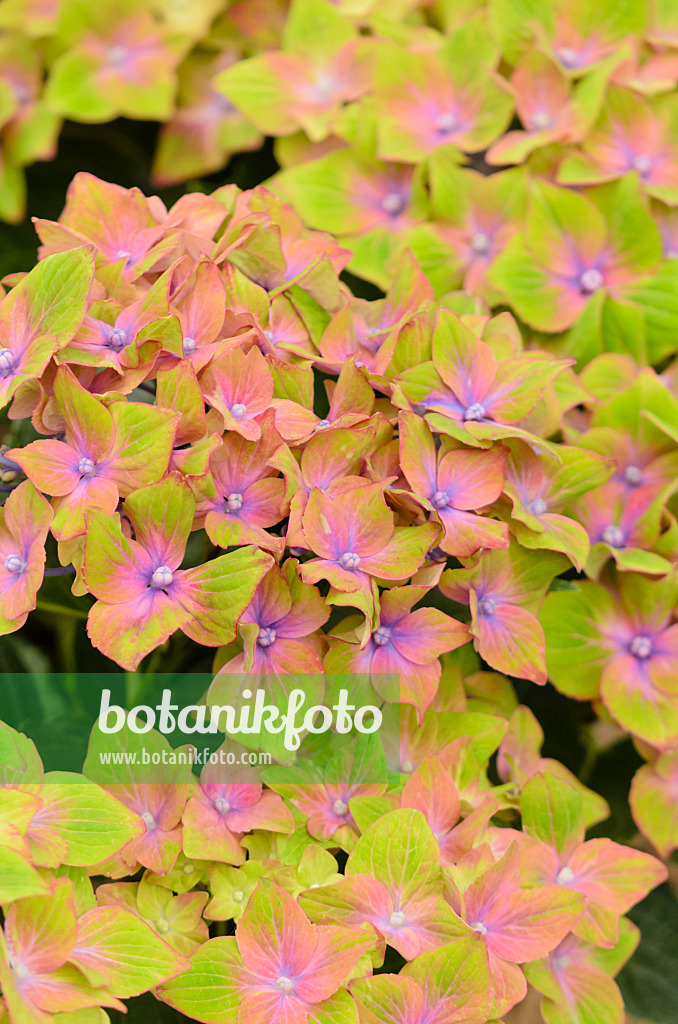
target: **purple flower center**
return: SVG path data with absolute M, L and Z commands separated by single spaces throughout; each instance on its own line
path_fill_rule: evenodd
M 441 509 L 449 505 L 449 496 L 447 492 L 438 490 L 435 493 L 432 498 L 432 503 L 435 509 Z
M 457 117 L 452 111 L 447 111 L 438 116 L 435 122 L 435 127 L 438 132 L 445 135 L 455 132 L 459 127 L 459 122 Z
M 469 925 L 473 930 L 483 935 L 487 935 L 487 928 L 481 921 L 476 921 Z
M 579 280 L 580 289 L 584 293 L 589 294 L 594 292 L 604 285 L 604 279 L 602 273 L 596 268 L 588 268 L 581 273 Z
M 281 992 L 288 993 L 294 991 L 294 985 L 293 981 L 289 978 L 285 976 L 280 976 L 276 982 L 276 986 Z
M 563 65 L 568 68 L 572 68 L 577 66 L 579 61 L 579 54 L 574 48 L 565 46 L 557 49 L 557 54 L 558 58 Z
M 119 352 L 126 347 L 129 343 L 127 332 L 121 328 L 114 327 L 110 330 L 108 338 L 108 347 L 114 351 Z
M 146 831 L 154 831 L 157 827 L 157 823 L 153 815 L 148 811 L 146 811 L 141 814 L 141 817 L 144 822 L 146 826 Z
M 373 634 L 374 643 L 380 646 L 385 646 L 390 642 L 392 634 L 392 628 L 385 626 L 379 626 Z
M 320 419 L 315 428 L 316 430 L 324 428 L 330 425 L 330 421 L 326 419 Z
M 653 651 L 653 643 L 650 637 L 643 635 L 639 635 L 634 637 L 629 646 L 630 653 L 639 660 L 646 660 L 651 656 Z
M 571 868 L 566 866 L 560 870 L 555 880 L 558 885 L 566 885 L 570 883 L 574 880 L 574 873 Z
M 232 406 L 230 411 L 233 418 L 237 420 L 241 420 L 245 417 L 247 410 L 245 405 L 241 403 L 237 403 Z
M 479 421 L 485 416 L 485 407 L 479 403 L 473 403 L 464 410 L 464 420 Z
M 191 337 L 185 337 L 182 342 L 182 346 L 183 354 L 186 356 L 193 354 L 196 351 L 197 343 L 195 339 Z
M 337 89 L 337 84 L 335 78 L 327 72 L 322 71 L 317 74 L 312 90 L 314 97 L 320 100 L 326 100 L 331 98 Z
M 7 348 L 2 348 L 0 351 L 0 380 L 8 376 L 14 371 L 15 365 L 15 357 L 13 352 Z
M 276 631 L 273 627 L 263 627 L 260 631 L 257 641 L 258 645 L 265 648 L 270 647 L 275 641 L 277 636 Z
M 78 472 L 84 477 L 88 477 L 93 475 L 95 471 L 95 464 L 89 457 L 82 457 L 78 464 Z
M 169 567 L 165 565 L 163 565 L 156 568 L 152 574 L 150 583 L 152 587 L 160 589 L 165 588 L 171 584 L 173 580 L 173 574 Z
M 624 472 L 624 479 L 626 483 L 633 487 L 639 486 L 642 482 L 642 470 L 638 467 L 634 465 L 629 465 Z
M 4 567 L 7 572 L 14 574 L 19 574 L 23 572 L 26 567 L 26 562 L 22 557 L 17 554 L 11 554 L 6 557 L 4 564 Z
M 242 494 L 233 492 L 226 497 L 226 503 L 229 511 L 234 512 L 238 511 L 242 508 L 243 500 Z
M 125 46 L 119 45 L 114 45 L 107 51 L 108 65 L 114 67 L 121 67 L 128 60 L 129 52 Z
M 496 609 L 496 602 L 494 598 L 490 597 L 484 597 L 479 601 L 478 610 L 481 615 L 491 615 L 495 613 Z
M 478 231 L 473 236 L 471 242 L 471 248 L 473 252 L 479 255 L 484 255 L 489 251 L 490 245 L 490 238 L 488 234 L 482 231 Z
M 387 214 L 392 217 L 396 217 L 403 213 L 407 204 L 407 199 L 401 192 L 395 191 L 391 191 L 384 196 L 381 202 L 381 208 Z
M 402 910 L 398 910 L 391 913 L 389 920 L 390 926 L 394 928 L 398 928 L 402 927 L 405 923 L 406 918 L 405 914 Z
M 620 548 L 624 546 L 626 537 L 624 532 L 619 526 L 611 524 L 612 525 L 607 526 L 602 533 L 602 541 L 614 548 Z
M 547 507 L 545 501 L 541 498 L 538 497 L 531 500 L 527 506 L 528 511 L 534 515 L 539 516 L 545 513 Z
M 531 119 L 531 128 L 538 130 L 544 130 L 550 127 L 552 123 L 552 118 L 545 110 L 539 110 L 534 113 Z
M 641 176 L 648 174 L 652 170 L 653 162 L 649 156 L 645 154 L 638 154 L 633 160 L 631 165 L 634 170 L 638 171 Z
M 214 805 L 219 814 L 223 816 L 228 813 L 231 809 L 231 805 L 229 800 L 226 797 L 220 796 L 214 800 Z
M 333 813 L 338 817 L 342 817 L 346 814 L 348 810 L 348 806 L 345 801 L 341 799 L 337 799 L 333 802 L 332 809 Z
M 361 559 L 357 553 L 351 552 L 346 552 L 338 559 L 339 563 L 344 569 L 351 570 L 355 569 L 360 565 Z
M 551 961 L 552 965 L 556 970 L 565 969 L 569 966 L 570 962 L 570 957 L 566 955 L 562 955 L 553 957 Z

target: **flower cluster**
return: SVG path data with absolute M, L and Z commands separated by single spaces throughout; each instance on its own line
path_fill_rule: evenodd
M 589 304 L 577 355 L 600 348 L 601 316 L 624 348 L 640 333 L 631 313 L 640 307 L 651 347 L 663 348 L 677 324 L 656 324 L 655 295 L 675 290 L 675 267 L 663 264 L 677 255 L 678 149 L 678 22 L 669 4 L 600 2 L 592 14 L 585 3 L 535 0 L 528 9 L 500 1 L 456 5 L 437 0 L 195 0 L 102 0 L 94 6 L 74 0 L 2 0 L 0 7 L 0 217 L 20 220 L 24 204 L 23 166 L 53 157 L 62 120 L 99 123 L 123 117 L 162 123 L 153 169 L 155 184 L 163 186 L 219 171 L 233 153 L 257 149 L 266 135 L 275 137 L 280 189 L 310 225 L 349 240 L 353 270 L 383 286 L 389 281 L 385 258 L 396 249 L 412 247 L 439 295 L 464 286 L 491 303 L 508 302 L 535 331 L 569 331 Z M 637 186 L 619 198 L 613 184 L 630 172 Z M 625 202 L 626 236 L 613 213 Z M 532 193 L 533 175 L 552 186 Z M 570 199 L 576 187 L 583 201 Z
M 45 776 L 32 744 L 3 726 L 6 785 L 0 792 L 0 901 L 5 907 L 2 991 L 13 1024 L 91 1006 L 110 1006 L 145 989 L 201 1022 L 414 1024 L 425 1014 L 480 1023 L 496 1020 L 524 997 L 527 980 L 542 993 L 546 1020 L 570 1022 L 573 1005 L 621 1023 L 622 1003 L 612 977 L 632 951 L 638 935 L 623 915 L 666 875 L 659 860 L 606 839 L 585 840 L 584 829 L 606 819 L 606 802 L 541 752 L 539 727 L 506 678 L 552 684 L 633 735 L 648 763 L 635 778 L 631 802 L 638 825 L 663 854 L 678 846 L 675 801 L 678 755 L 675 490 L 678 432 L 675 365 L 661 375 L 617 353 L 599 355 L 577 376 L 569 359 L 525 341 L 512 315 L 441 300 L 410 251 L 400 254 L 387 295 L 372 302 L 354 297 L 339 276 L 352 255 L 330 235 L 310 229 L 266 188 L 186 195 L 169 210 L 157 199 L 79 173 L 59 222 L 37 221 L 42 257 L 29 275 L 11 275 L 0 308 L 0 391 L 6 419 L 0 535 L 0 630 L 19 631 L 38 604 L 44 575 L 70 572 L 92 645 L 127 671 L 172 649 L 182 633 L 195 650 L 216 648 L 209 702 L 223 704 L 244 672 L 272 680 L 305 674 L 321 687 L 336 674 L 365 678 L 386 722 L 379 748 L 334 734 L 312 763 L 233 781 L 178 772 L 169 784 L 121 785 L 101 770 L 96 729 L 82 777 Z M 161 733 L 127 734 L 127 745 L 169 750 Z M 389 946 L 407 962 L 400 974 L 375 974 Z M 208 935 L 206 922 L 236 921 L 235 934 Z
M 605 803 L 556 763 L 539 758 L 538 748 L 516 757 L 516 744 L 539 730 L 527 709 L 486 700 L 484 712 L 471 712 L 463 689 L 451 688 L 418 730 L 415 715 L 402 721 L 413 762 L 384 764 L 383 782 L 338 786 L 331 759 L 313 783 L 281 781 L 271 768 L 266 781 L 215 781 L 208 765 L 199 778 L 174 768 L 172 783 L 125 785 L 107 779 L 100 762 L 101 734 L 93 732 L 83 774 L 45 773 L 32 741 L 2 724 L 3 785 L 0 791 L 0 896 L 5 918 L 0 934 L 0 986 L 9 1021 L 61 1021 L 90 1007 L 125 1009 L 122 1000 L 149 991 L 193 1019 L 210 1024 L 222 1022 L 417 1022 L 423 1012 L 481 1024 L 495 1020 L 524 997 L 528 981 L 542 994 L 546 1020 L 565 1021 L 588 1008 L 621 1022 L 622 1002 L 612 977 L 634 951 L 639 932 L 623 914 L 666 876 L 663 865 L 650 856 L 605 839 L 584 840 L 584 828 L 608 814 Z M 160 733 L 127 734 L 127 748 L 171 749 Z M 406 963 L 400 973 L 372 973 L 383 964 L 387 945 Z M 498 747 L 504 782 L 494 786 L 488 779 L 488 760 Z M 365 751 L 341 750 L 364 761 Z

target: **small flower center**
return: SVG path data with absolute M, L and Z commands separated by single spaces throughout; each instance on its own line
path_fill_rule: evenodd
M 124 250 L 118 250 L 116 254 L 116 259 L 125 259 L 125 263 L 126 267 L 130 266 L 132 262 L 132 255 L 130 251 Z
M 128 344 L 127 332 L 125 330 L 115 327 L 109 332 L 108 345 L 112 350 L 118 352 L 125 348 Z
M 87 477 L 93 475 L 95 470 L 95 464 L 89 457 L 82 457 L 78 464 L 78 472 L 83 476 Z
M 162 918 L 157 919 L 156 924 L 157 931 L 162 934 L 166 934 L 169 930 L 170 926 L 168 921 L 164 918 L 160 917 Z
M 15 977 L 22 979 L 26 977 L 29 973 L 29 970 L 26 964 L 20 962 L 14 965 L 13 970 Z
M 470 924 L 470 927 L 475 931 L 483 935 L 487 935 L 487 929 L 484 923 L 477 921 Z
M 233 492 L 227 496 L 226 503 L 230 512 L 235 512 L 241 509 L 243 502 L 243 498 L 242 494 Z
M 496 601 L 491 597 L 484 597 L 479 601 L 478 610 L 481 615 L 491 615 L 495 613 L 496 609 Z
M 26 567 L 26 562 L 22 557 L 17 554 L 11 554 L 6 557 L 4 564 L 4 567 L 7 572 L 14 574 L 19 574 L 23 572 Z
M 223 816 L 231 811 L 231 806 L 230 802 L 226 797 L 220 796 L 215 799 L 214 805 L 219 814 Z
M 192 875 L 195 871 L 195 866 L 189 862 L 184 867 L 182 872 L 186 875 Z
M 360 565 L 361 559 L 357 553 L 351 552 L 344 552 L 339 559 L 339 563 L 344 569 L 351 570 L 355 569 Z
M 182 342 L 182 346 L 183 354 L 186 356 L 193 354 L 196 351 L 197 343 L 195 339 L 191 337 L 185 337 Z
M 336 81 L 329 73 L 320 71 L 317 76 L 313 88 L 313 92 L 316 98 L 320 100 L 326 100 L 332 97 L 336 89 Z
M 651 158 L 645 154 L 640 154 L 634 158 L 632 162 L 632 168 L 640 173 L 641 176 L 647 174 L 652 168 L 653 164 Z
M 390 216 L 395 217 L 401 214 L 405 209 L 407 202 L 402 193 L 395 191 L 391 191 L 384 196 L 381 202 L 381 209 Z
M 582 272 L 579 279 L 580 288 L 583 293 L 592 293 L 599 289 L 604 284 L 604 279 L 602 273 L 596 268 L 590 268 Z
M 538 516 L 542 515 L 546 510 L 547 506 L 544 500 L 540 498 L 534 498 L 527 506 L 528 509 L 533 515 Z
M 441 509 L 449 505 L 449 497 L 448 492 L 437 490 L 433 496 L 432 501 L 434 508 Z
M 234 890 L 232 895 L 235 902 L 242 902 L 244 898 L 244 892 L 241 890 Z
M 490 245 L 490 239 L 487 233 L 478 230 L 474 235 L 471 241 L 471 248 L 476 254 L 481 255 L 485 254 L 488 252 Z
M 553 957 L 551 961 L 552 965 L 556 970 L 563 969 L 567 968 L 570 963 L 570 957 L 566 955 L 562 955 Z
M 641 660 L 646 660 L 652 655 L 653 647 L 653 643 L 650 637 L 644 635 L 640 635 L 633 638 L 630 644 L 629 649 L 633 656 Z
M 531 122 L 532 129 L 543 130 L 551 126 L 552 122 L 552 117 L 545 111 L 541 110 L 536 112 L 532 115 Z
M 241 403 L 237 403 L 232 406 L 230 411 L 233 418 L 237 420 L 243 419 L 245 417 L 247 410 L 245 405 Z
M 563 867 L 556 877 L 556 883 L 559 885 L 566 885 L 570 883 L 574 880 L 574 873 L 570 867 Z
M 321 419 L 317 424 L 315 429 L 319 429 L 324 428 L 330 425 L 330 421 L 326 419 Z
M 373 641 L 379 646 L 385 646 L 390 642 L 392 635 L 392 628 L 385 626 L 379 626 L 373 634 Z
M 605 528 L 602 534 L 602 540 L 611 547 L 616 548 L 620 548 L 624 546 L 625 540 L 625 533 L 619 526 L 611 524 Z
M 464 420 L 479 421 L 485 416 L 485 407 L 479 403 L 472 403 L 464 412 Z
M 165 565 L 163 565 L 156 568 L 153 573 L 151 579 L 151 586 L 161 589 L 171 585 L 173 578 L 173 574 L 169 567 Z
M 121 45 L 113 45 L 108 51 L 107 56 L 109 65 L 115 67 L 119 67 L 124 64 L 128 57 L 128 52 L 127 48 Z
M 442 134 L 452 134 L 458 127 L 458 119 L 453 112 L 448 111 L 443 113 L 436 119 L 435 124 L 436 130 Z
M 573 47 L 562 47 L 557 50 L 557 55 L 561 63 L 566 67 L 571 68 L 577 65 L 578 61 L 578 53 Z
M 265 648 L 270 647 L 276 641 L 276 630 L 272 627 L 263 627 L 260 631 L 257 641 L 258 645 Z
M 278 989 L 283 992 L 287 993 L 293 991 L 294 987 L 293 981 L 289 978 L 285 976 L 280 976 L 277 980 L 276 984 Z
M 148 811 L 146 811 L 141 814 L 141 817 L 144 822 L 146 826 L 147 831 L 151 831 L 157 827 L 157 823 L 153 815 Z
M 342 817 L 347 814 L 348 809 L 348 805 L 341 799 L 336 799 L 332 806 L 332 810 L 334 814 L 338 817 Z
M 403 926 L 405 922 L 405 914 L 402 910 L 392 912 L 389 919 L 389 923 L 391 927 L 395 928 L 399 928 Z
M 629 465 L 624 472 L 624 478 L 627 484 L 634 487 L 639 486 L 642 482 L 643 477 L 642 470 L 638 467 L 634 465 Z
M 2 348 L 0 351 L 0 378 L 8 376 L 14 369 L 15 365 L 15 357 L 13 352 L 7 348 Z

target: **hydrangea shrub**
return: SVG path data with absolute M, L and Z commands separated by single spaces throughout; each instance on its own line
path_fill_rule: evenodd
M 9 725 L 0 726 L 1 1010 L 12 1024 L 97 1024 L 143 991 L 204 1024 L 416 1024 L 421 1021 L 497 1022 L 534 987 L 547 1024 L 622 1023 L 624 1010 L 614 978 L 639 941 L 627 912 L 668 875 L 664 859 L 678 846 L 675 798 L 678 746 L 675 487 L 678 408 L 669 316 L 652 318 L 639 295 L 653 295 L 666 268 L 636 175 L 600 185 L 589 197 L 545 181 L 529 184 L 529 218 L 509 234 L 515 260 L 500 256 L 477 287 L 515 289 L 518 320 L 464 291 L 438 295 L 417 245 L 394 251 L 384 298 L 357 299 L 340 275 L 353 257 L 343 238 L 305 227 L 302 218 L 267 188 L 184 195 L 174 206 L 79 173 L 59 222 L 37 221 L 41 258 L 31 273 L 7 277 L 0 307 L 3 508 L 0 524 L 0 630 L 19 637 L 31 612 L 51 613 L 52 576 L 96 650 L 136 679 L 138 668 L 174 670 L 178 652 L 213 658 L 207 704 L 222 704 L 252 675 L 267 687 L 303 673 L 329 704 L 334 678 L 367 679 L 366 701 L 383 709 L 384 733 L 357 740 L 330 734 L 310 759 L 227 779 L 179 767 L 159 782 L 121 781 L 101 767 L 101 733 L 94 729 L 82 774 L 45 771 L 34 743 Z M 642 759 L 629 799 L 643 850 L 606 837 L 607 802 L 558 761 L 542 755 L 543 734 L 534 713 L 517 698 L 549 683 L 615 736 L 630 735 Z M 172 750 L 160 731 L 126 730 L 120 749 Z M 519 29 L 498 4 L 493 13 L 509 49 L 522 45 Z M 363 35 L 331 43 L 358 54 Z M 543 49 L 563 30 L 543 25 Z M 352 154 L 339 149 L 324 159 L 348 163 Z M 376 254 L 384 236 L 372 220 Z M 421 75 L 443 73 L 427 59 Z M 539 333 L 562 327 L 557 343 Z M 562 242 L 571 229 L 581 249 Z

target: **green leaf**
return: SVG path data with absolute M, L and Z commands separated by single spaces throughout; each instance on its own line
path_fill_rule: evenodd
M 43 772 L 43 765 L 34 743 L 25 735 L 15 730 L 5 723 L 0 721 L 0 784 L 15 784 L 20 782 L 31 783 L 38 783 L 42 780 Z
M 560 854 L 583 841 L 584 835 L 584 827 L 582 814 L 583 804 L 582 794 L 568 783 L 546 772 L 540 772 L 532 777 L 523 788 L 520 800 L 520 808 L 524 830 L 530 835 L 544 843 L 554 846 Z
M 0 904 L 8 904 L 18 899 L 45 894 L 49 891 L 49 885 L 31 865 L 17 852 L 8 848 L 0 847 Z
M 440 891 L 441 879 L 437 841 L 421 812 L 406 808 L 391 811 L 378 820 L 361 837 L 350 856 L 346 874 L 365 874 L 377 879 L 401 894 L 403 902 L 415 895 L 419 900 L 426 895 L 433 895 Z
M 48 334 L 56 343 L 56 348 L 60 348 L 71 339 L 79 327 L 86 312 L 88 296 L 94 270 L 93 247 L 83 246 L 50 256 L 40 262 L 11 292 L 1 308 L 3 313 L 25 301 L 28 310 L 27 326 L 33 339 Z
M 121 907 L 96 907 L 81 917 L 78 923 L 78 937 L 76 949 L 70 960 L 81 969 L 90 983 L 96 986 L 104 985 L 118 997 L 135 996 L 168 980 L 189 967 L 189 961 L 181 954 L 172 949 L 151 927 L 133 913 Z
M 234 979 L 234 969 L 240 966 L 241 962 L 235 937 L 219 937 L 208 941 L 191 958 L 190 969 L 175 979 L 161 986 L 157 992 L 158 998 L 188 1016 L 205 1024 L 223 1024 L 227 1020 L 236 1021 L 241 998 L 239 986 Z
M 40 794 L 48 809 L 41 817 L 41 823 L 45 824 L 67 843 L 68 851 L 63 863 L 73 866 L 86 866 L 103 861 L 114 855 L 127 843 L 142 833 L 138 816 L 100 786 L 87 780 L 84 776 L 65 772 L 53 772 L 46 775 Z
M 652 365 L 657 363 L 678 351 L 678 260 L 666 260 L 656 274 L 631 283 L 624 288 L 624 298 L 633 303 L 640 309 L 644 317 L 647 345 L 647 358 Z

